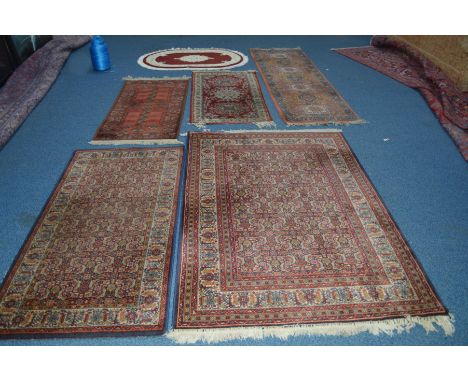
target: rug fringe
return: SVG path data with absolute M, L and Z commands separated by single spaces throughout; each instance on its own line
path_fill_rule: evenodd
M 133 81 L 144 80 L 148 81 L 148 80 L 152 81 L 169 80 L 167 79 L 174 80 L 187 80 L 191 78 L 188 76 L 170 77 L 172 76 L 154 77 L 139 77 L 127 76 L 122 78 L 122 80 L 129 81 Z
M 204 131 L 208 131 L 207 125 L 203 122 L 189 122 L 189 124 L 194 126 Z
M 262 129 L 260 130 L 252 129 L 248 130 L 246 129 L 235 130 L 237 129 L 221 130 L 212 131 L 210 132 L 235 133 L 291 133 L 308 132 L 312 133 L 335 132 L 341 133 L 343 129 L 333 128 L 323 128 L 319 129 L 315 128 L 309 129 L 301 129 L 291 130 L 279 129 Z M 187 136 L 188 132 L 178 134 L 181 136 Z
M 368 48 L 372 46 L 370 45 L 366 45 L 366 46 L 350 47 L 346 46 L 348 47 L 336 48 L 330 48 L 331 51 L 335 51 L 349 49 L 366 48 Z
M 184 143 L 176 139 L 160 139 L 158 140 L 115 140 L 101 141 L 97 141 L 93 140 L 87 143 L 93 145 L 146 145 L 169 144 L 182 144 Z
M 317 335 L 350 336 L 365 332 L 375 335 L 386 334 L 391 336 L 396 333 L 408 332 L 417 325 L 421 326 L 425 329 L 426 333 L 439 331 L 437 327 L 441 328 L 446 336 L 451 336 L 455 331 L 453 315 L 435 315 L 426 317 L 414 316 L 410 316 L 402 318 L 388 319 L 376 321 L 363 321 L 344 323 L 330 323 L 284 326 L 280 327 L 276 326 L 221 328 L 199 329 L 176 329 L 166 334 L 166 337 L 182 344 L 194 343 L 200 341 L 207 343 L 213 343 L 231 340 L 248 339 L 263 339 L 267 337 L 275 337 L 284 340 L 292 336 Z
M 264 121 L 260 122 L 256 122 L 254 123 L 257 127 L 261 129 L 266 128 L 277 128 L 277 125 L 273 122 L 275 121 Z
M 308 126 L 306 125 L 315 126 L 321 125 L 326 126 L 346 126 L 358 124 L 367 124 L 368 122 L 362 119 L 358 119 L 358 120 L 339 122 L 330 121 L 328 122 L 285 122 L 287 126 Z
M 341 133 L 343 129 L 331 128 L 325 128 L 321 129 L 307 129 L 287 130 L 275 129 L 271 130 L 267 129 L 259 130 L 218 130 L 216 132 L 239 133 L 283 133 L 308 132 L 312 133 L 331 132 L 337 132 Z

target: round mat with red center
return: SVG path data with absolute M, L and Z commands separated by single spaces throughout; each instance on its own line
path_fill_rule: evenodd
M 248 57 L 239 52 L 225 49 L 208 48 L 210 49 L 179 49 L 161 50 L 145 54 L 138 59 L 138 63 L 145 68 L 155 70 L 197 70 L 228 69 L 244 65 L 248 62 Z

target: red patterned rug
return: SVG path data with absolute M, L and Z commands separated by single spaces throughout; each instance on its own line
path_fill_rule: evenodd
M 177 48 L 178 49 L 160 50 L 143 55 L 138 60 L 138 64 L 145 68 L 155 70 L 200 70 L 229 69 L 245 65 L 248 61 L 248 58 L 240 52 L 226 49 L 208 48 L 187 49 Z
M 292 125 L 346 124 L 364 123 L 353 111 L 347 103 L 324 76 L 307 55 L 299 48 L 255 49 L 250 50 L 254 60 L 272 97 L 276 107 L 279 113 L 287 124 Z
M 212 72 L 193 72 L 192 77 L 192 86 L 191 113 L 190 122 L 198 125 L 211 124 L 249 124 L 254 123 L 261 126 L 273 124 L 271 117 L 263 97 L 255 71 L 224 72 L 214 71 Z
M 167 286 L 178 192 L 179 175 L 183 153 L 181 146 L 170 148 L 77 151 L 20 253 L 0 292 L 0 335 L 77 333 L 163 331 L 165 319 Z
M 125 78 L 125 83 L 112 108 L 90 143 L 95 144 L 128 144 L 178 143 L 177 138 L 184 110 L 188 84 L 188 78 L 145 78 L 139 79 Z
M 286 133 L 190 133 L 177 323 L 171 337 L 182 342 L 205 341 L 273 335 L 275 329 L 284 329 L 280 336 L 311 333 L 322 334 L 353 334 L 366 330 L 374 333 L 408 329 L 418 323 L 430 328 L 434 322 L 451 331 L 450 319 L 422 272 L 411 251 L 341 134 L 336 132 Z M 258 326 L 296 325 L 284 328 L 258 328 Z M 229 328 L 223 331 L 212 328 Z
M 468 94 L 460 91 L 446 75 L 430 61 L 406 43 L 381 36 L 372 38 L 372 46 L 352 48 L 333 49 L 338 53 L 381 72 L 398 81 L 421 92 L 436 116 L 454 141 L 465 160 L 468 160 Z

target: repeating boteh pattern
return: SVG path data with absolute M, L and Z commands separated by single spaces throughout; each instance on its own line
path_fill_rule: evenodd
M 328 133 L 267 133 L 233 134 L 200 133 L 190 135 L 179 297 L 176 328 L 205 328 L 260 325 L 298 324 L 382 319 L 395 317 L 442 314 L 446 311 L 433 292 L 411 252 L 341 134 Z
M 164 326 L 167 285 L 178 190 L 179 174 L 183 152 L 182 148 L 79 151 L 75 154 L 66 172 L 22 250 L 0 293 L 0 335 L 16 334 L 139 331 L 162 331 Z

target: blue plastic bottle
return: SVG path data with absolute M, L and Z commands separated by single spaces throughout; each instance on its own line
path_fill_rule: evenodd
M 99 71 L 105 71 L 111 68 L 109 53 L 108 50 L 107 45 L 104 40 L 101 36 L 94 36 L 92 39 L 90 49 L 91 58 L 94 70 Z

